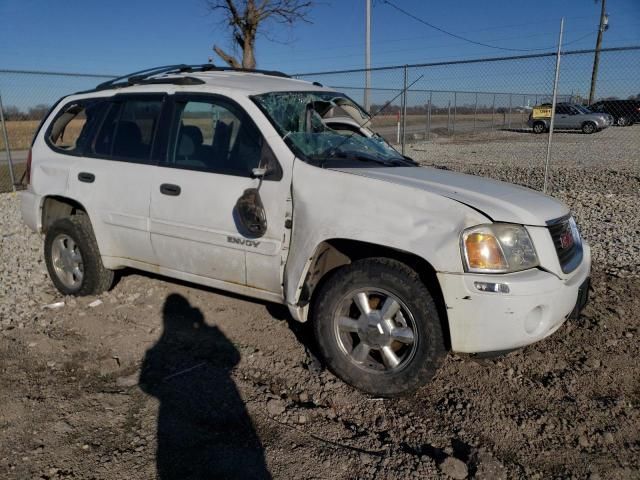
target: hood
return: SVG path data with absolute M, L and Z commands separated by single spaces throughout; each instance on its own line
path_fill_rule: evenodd
M 567 206 L 551 197 L 530 189 L 482 177 L 426 167 L 391 167 L 387 168 L 352 168 L 336 169 L 342 172 L 366 177 L 387 182 L 391 182 L 446 197 L 462 203 L 482 213 L 494 222 L 505 222 L 536 226 L 545 226 L 547 221 L 561 217 L 569 213 Z

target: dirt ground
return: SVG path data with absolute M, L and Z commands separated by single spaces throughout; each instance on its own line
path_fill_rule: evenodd
M 438 464 L 450 456 L 460 459 L 474 478 L 640 478 L 638 332 L 636 312 L 640 309 L 640 282 L 595 275 L 591 303 L 578 321 L 570 321 L 550 339 L 499 359 L 477 359 L 451 354 L 435 380 L 413 397 L 397 400 L 373 399 L 354 391 L 323 370 L 310 353 L 311 344 L 305 329 L 292 323 L 281 308 L 194 286 L 128 272 L 112 292 L 100 297 L 101 305 L 90 307 L 95 298 L 66 299 L 64 308 L 43 310 L 31 324 L 1 332 L 0 343 L 0 471 L 3 478 L 30 479 L 80 478 L 95 479 L 154 478 L 157 466 L 162 478 L 324 478 L 438 478 L 443 475 Z
M 550 338 L 506 356 L 492 359 L 450 354 L 433 382 L 411 397 L 390 400 L 374 399 L 351 389 L 323 368 L 317 359 L 308 326 L 295 323 L 281 307 L 134 271 L 122 271 L 114 288 L 103 296 L 82 298 L 60 297 L 49 282 L 42 261 L 41 239 L 21 225 L 17 198 L 9 193 L 0 197 L 0 479 L 214 479 L 218 478 L 391 479 L 417 478 L 538 479 L 640 479 L 640 387 L 639 346 L 640 278 L 637 261 L 638 217 L 636 213 L 640 178 L 634 169 L 613 182 L 597 172 L 567 175 L 568 189 L 560 194 L 576 213 L 585 237 L 592 242 L 595 259 L 590 303 L 577 320 L 570 320 Z

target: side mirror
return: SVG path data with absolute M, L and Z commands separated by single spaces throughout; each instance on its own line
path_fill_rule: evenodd
M 243 194 L 238 200 L 236 204 L 235 211 L 239 225 L 238 225 L 240 232 L 247 236 L 255 238 L 263 236 L 267 230 L 267 224 L 266 213 L 259 192 L 257 188 L 250 188 L 245 190 Z M 264 169 L 255 169 L 259 171 Z

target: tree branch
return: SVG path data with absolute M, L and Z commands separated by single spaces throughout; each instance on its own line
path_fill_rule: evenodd
M 217 55 L 225 61 L 230 67 L 235 68 L 241 68 L 241 65 L 236 58 L 231 55 L 228 54 L 219 47 L 215 45 L 214 45 L 213 49 Z

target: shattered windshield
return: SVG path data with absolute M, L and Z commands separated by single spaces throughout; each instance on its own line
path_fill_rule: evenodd
M 294 151 L 308 161 L 324 166 L 329 162 L 341 159 L 361 161 L 381 164 L 387 166 L 405 166 L 414 164 L 411 160 L 405 158 L 381 137 L 369 130 L 370 116 L 354 102 L 343 94 L 335 92 L 276 92 L 258 95 L 252 98 L 270 118 L 282 137 Z

